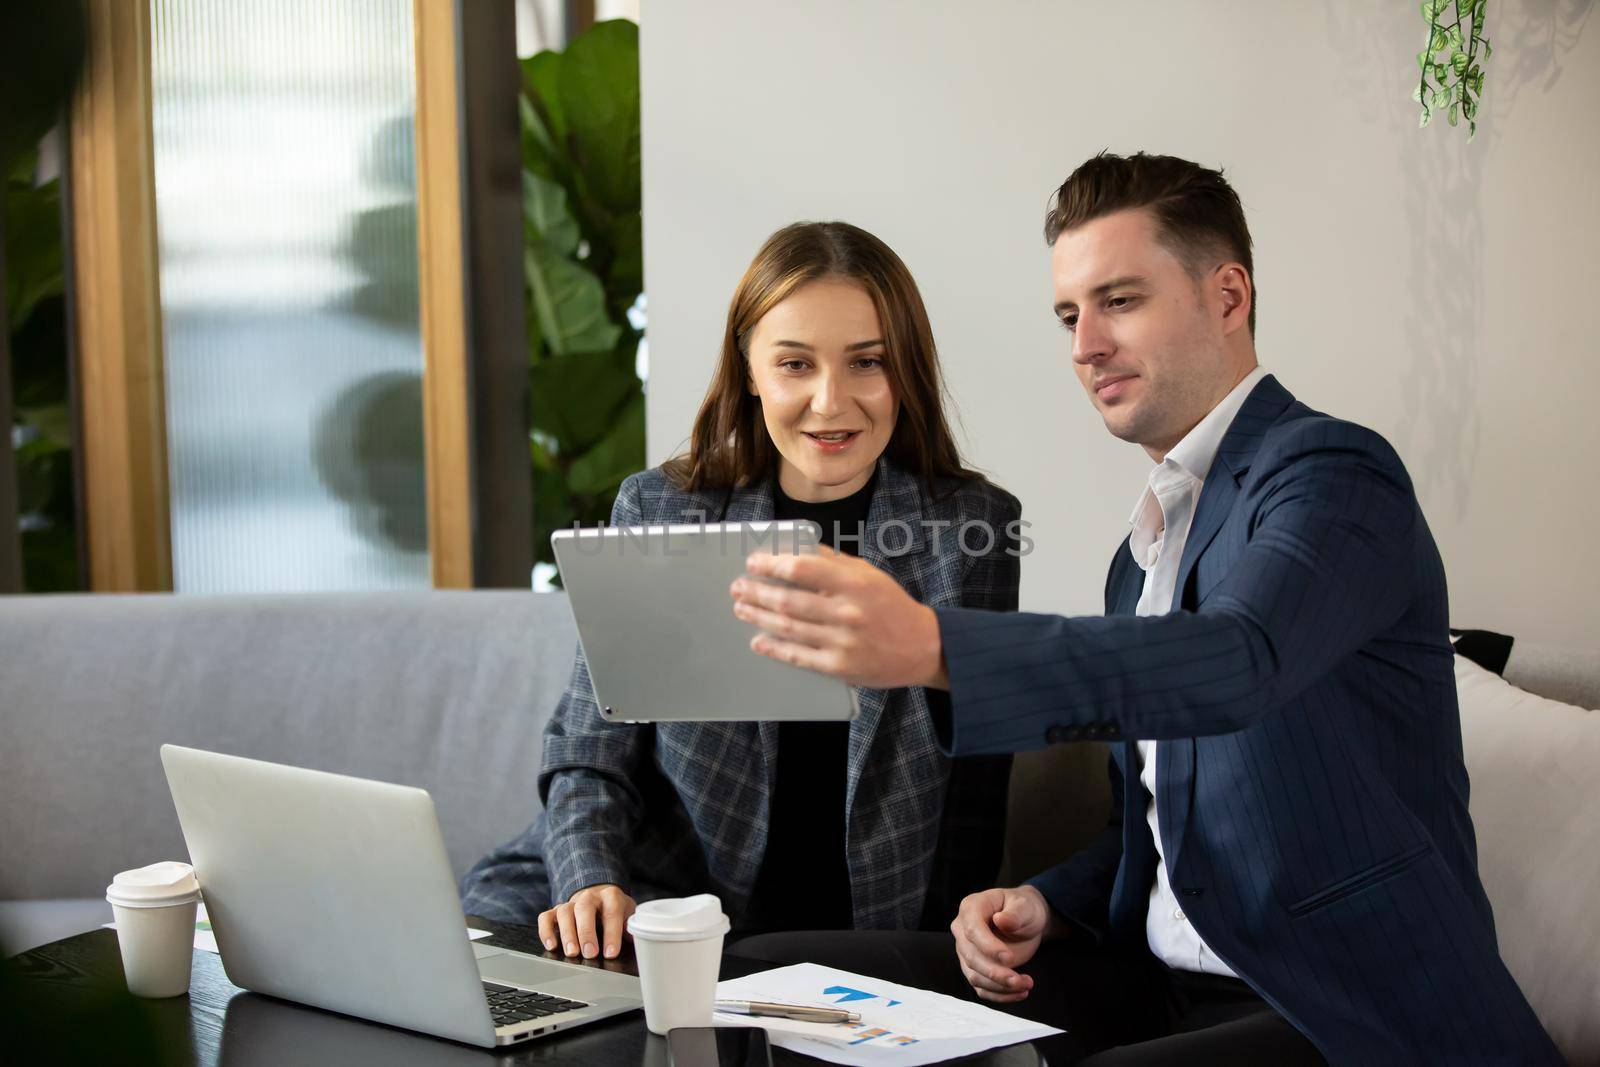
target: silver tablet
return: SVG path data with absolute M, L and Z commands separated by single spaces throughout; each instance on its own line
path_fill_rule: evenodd
M 728 587 L 743 572 L 750 552 L 815 553 L 821 532 L 814 522 L 763 522 L 657 525 L 555 531 L 551 538 L 554 554 L 569 597 L 597 701 L 605 719 L 621 722 L 688 721 L 840 721 L 854 719 L 858 710 L 852 689 L 836 679 L 769 659 L 749 650 L 754 628 L 734 616 Z

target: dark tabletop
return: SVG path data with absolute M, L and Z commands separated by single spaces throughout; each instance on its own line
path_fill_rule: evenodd
M 162 1052 L 139 1063 L 240 1067 L 291 1064 L 350 1067 L 354 1065 L 495 1067 L 527 1064 L 545 1067 L 668 1067 L 667 1041 L 647 1031 L 641 1012 L 631 1012 L 504 1050 L 480 1049 L 245 992 L 228 981 L 217 954 L 195 950 L 189 996 L 138 1002 L 127 997 L 115 932 L 99 929 L 39 947 L 6 961 L 25 996 L 12 1003 L 24 1003 L 35 1032 L 24 1037 L 37 1040 L 37 1062 L 126 1062 L 130 1033 L 143 1027 Z M 541 948 L 533 930 L 469 916 L 469 925 L 492 933 L 484 943 L 559 959 Z M 1042 1062 L 1031 1046 L 1023 1045 L 953 1062 L 979 1067 L 1038 1067 Z M 738 977 L 772 966 L 725 955 L 721 977 Z M 813 1064 L 819 1061 L 774 1047 L 773 1064 Z M 586 965 L 636 974 L 630 955 L 615 961 L 586 961 Z M 16 1050 L 13 1037 L 0 1038 L 0 1059 L 10 1062 L 6 1049 Z

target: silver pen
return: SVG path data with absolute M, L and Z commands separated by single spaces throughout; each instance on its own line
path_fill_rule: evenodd
M 716 1011 L 755 1016 L 775 1017 L 822 1023 L 854 1023 L 860 1021 L 860 1014 L 842 1009 L 768 1002 L 718 999 L 715 1003 Z

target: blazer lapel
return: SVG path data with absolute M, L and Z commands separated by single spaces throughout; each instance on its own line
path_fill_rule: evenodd
M 763 478 L 750 486 L 732 490 L 724 502 L 718 500 L 716 508 L 707 507 L 704 522 L 764 522 L 773 520 L 775 508 L 769 479 Z M 779 723 L 771 721 L 760 721 L 757 726 L 764 763 L 766 793 L 769 798 L 773 795 L 776 783 L 779 743 Z
M 1118 549 L 1120 558 L 1116 562 L 1118 573 L 1108 599 L 1108 615 L 1135 615 L 1143 587 L 1144 573 L 1133 559 L 1126 539 Z M 1111 746 L 1111 752 L 1123 780 L 1124 826 L 1138 826 L 1143 824 L 1143 817 L 1139 810 L 1138 797 L 1142 790 L 1137 787 L 1137 769 L 1139 765 L 1135 741 L 1127 740 Z
M 1182 593 L 1199 557 L 1215 538 L 1237 501 L 1240 482 L 1247 471 L 1266 431 L 1294 400 L 1272 375 L 1267 375 L 1253 389 L 1232 422 L 1205 477 L 1201 494 L 1185 545 L 1175 587 L 1174 599 L 1181 602 Z
M 1142 590 L 1144 574 L 1133 559 L 1129 545 L 1126 538 L 1118 548 L 1119 559 L 1115 562 L 1119 572 L 1114 580 L 1116 584 L 1110 593 L 1107 615 L 1135 615 Z
M 1181 603 L 1186 585 L 1200 556 L 1206 551 L 1232 512 L 1240 495 L 1240 485 L 1267 430 L 1294 399 L 1270 374 L 1257 384 L 1234 418 L 1205 477 L 1199 501 L 1186 543 L 1174 590 L 1175 604 Z M 1192 807 L 1197 746 L 1193 738 L 1165 740 L 1156 747 L 1156 801 L 1169 877 L 1174 879 Z
M 916 478 L 880 457 L 877 467 L 877 481 L 861 543 L 861 558 L 891 575 L 916 598 L 921 599 L 918 577 L 927 543 L 923 517 L 924 497 Z M 850 725 L 848 746 L 846 818 L 851 819 L 857 787 L 886 707 L 888 695 L 886 690 L 859 688 L 855 690 L 860 714 Z

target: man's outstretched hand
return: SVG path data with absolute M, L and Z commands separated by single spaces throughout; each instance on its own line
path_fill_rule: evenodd
M 892 577 L 871 564 L 821 546 L 817 555 L 754 553 L 747 559 L 747 573 L 731 585 L 735 615 L 763 631 L 752 639 L 751 649 L 771 658 L 834 676 L 852 684 L 870 688 L 892 688 L 915 685 L 948 688 L 937 618 L 931 608 L 916 601 Z
M 1042 894 L 1031 885 L 1017 888 L 996 888 L 969 895 L 963 900 L 951 927 L 962 972 L 981 1000 L 1007 1004 L 1025 999 L 1033 987 L 1033 978 L 1016 970 L 1032 959 L 1046 935 L 1058 932 L 1057 921 Z

